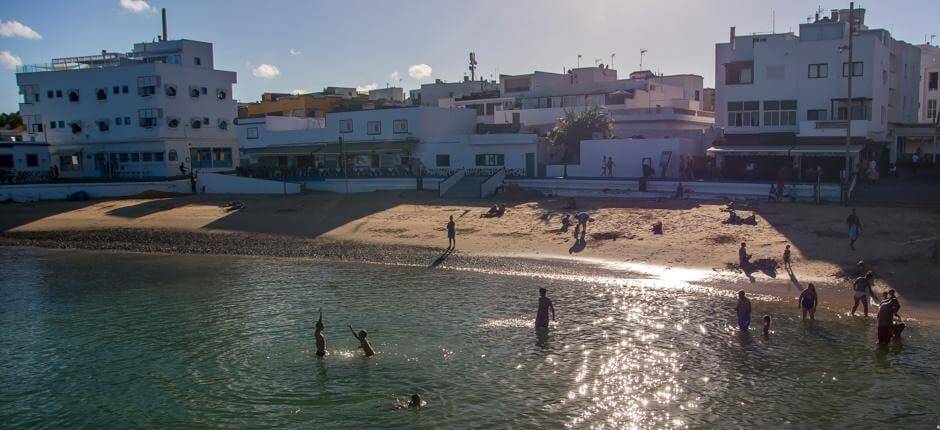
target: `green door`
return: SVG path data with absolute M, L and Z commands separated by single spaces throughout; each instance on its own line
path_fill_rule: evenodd
M 526 177 L 535 177 L 535 153 L 526 153 Z

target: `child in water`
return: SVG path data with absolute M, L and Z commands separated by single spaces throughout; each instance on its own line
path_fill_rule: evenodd
M 763 318 L 763 336 L 768 338 L 770 329 L 771 323 L 771 319 L 770 315 L 764 315 Z
M 419 394 L 415 394 L 411 396 L 411 401 L 408 403 L 403 403 L 396 398 L 395 402 L 394 409 L 413 409 L 420 408 L 426 405 L 426 402 L 423 401 Z
M 316 354 L 319 358 L 325 356 L 325 339 L 323 335 L 323 331 L 324 327 L 322 320 L 322 307 L 319 312 L 319 319 L 316 324 L 315 327 L 316 349 L 317 348 Z
M 367 332 L 364 330 L 360 330 L 358 334 L 355 331 L 350 324 L 349 328 L 356 339 L 360 341 L 360 348 L 362 348 L 364 352 L 366 357 L 370 357 L 376 354 L 367 339 Z

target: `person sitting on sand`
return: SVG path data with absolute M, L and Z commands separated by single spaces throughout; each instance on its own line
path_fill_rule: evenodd
M 737 225 L 741 224 L 741 218 L 737 215 L 735 210 L 731 209 L 727 212 L 729 213 L 728 219 L 724 222 L 726 224 Z
M 350 324 L 349 328 L 354 336 L 360 343 L 360 347 L 364 352 L 366 357 L 370 357 L 376 354 L 367 338 L 367 332 L 364 330 L 360 330 L 358 334 L 355 331 Z
M 657 222 L 653 224 L 651 229 L 653 234 L 662 235 L 663 233 L 663 224 L 661 221 L 657 221 Z
M 571 223 L 570 215 L 569 214 L 565 214 L 562 218 L 561 222 L 562 226 L 561 228 L 561 232 L 567 232 L 570 227 Z
M 395 401 L 394 409 L 413 409 L 420 408 L 426 405 L 426 401 L 425 403 L 418 393 L 412 395 L 409 403 L 403 403 L 397 399 Z
M 745 295 L 745 291 L 742 290 L 738 292 L 739 299 L 735 308 L 738 319 L 738 325 L 741 331 L 748 331 L 751 318 L 751 302 Z
M 810 320 L 814 320 L 816 310 L 818 303 L 818 298 L 814 283 L 809 283 L 807 288 L 803 290 L 798 298 L 798 308 L 800 308 L 802 312 L 802 320 L 806 319 L 807 314 L 809 314 Z
M 764 315 L 763 318 L 763 335 L 765 338 L 769 337 L 771 324 L 771 319 L 770 315 Z
M 315 326 L 315 331 L 316 347 L 317 349 L 316 354 L 319 358 L 325 356 L 325 339 L 323 333 L 324 325 L 322 319 L 322 307 L 319 313 L 319 318 Z
M 751 265 L 750 261 L 751 255 L 747 253 L 746 242 L 742 242 L 739 251 L 739 264 L 742 270 L 747 270 Z
M 555 321 L 555 311 L 552 300 L 547 297 L 547 290 L 544 288 L 539 288 L 539 295 L 538 308 L 535 322 L 536 334 L 543 335 L 547 334 L 549 323 L 549 310 L 551 313 L 551 320 Z
M 868 296 L 870 295 L 874 297 L 872 290 L 872 281 L 873 275 L 871 271 L 868 271 L 865 276 L 857 278 L 853 283 L 853 288 L 854 292 L 853 296 L 854 300 L 854 304 L 850 314 L 854 316 L 860 302 L 863 306 L 864 314 L 867 318 L 868 314 Z

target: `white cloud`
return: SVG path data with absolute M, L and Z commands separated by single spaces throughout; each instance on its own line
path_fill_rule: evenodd
M 301 54 L 301 51 L 292 48 L 289 49 L 289 54 L 293 56 L 297 56 Z
M 279 69 L 275 66 L 267 64 L 262 64 L 252 69 L 252 75 L 262 78 L 267 79 L 272 79 L 280 75 Z
M 27 39 L 33 39 L 35 40 L 42 39 L 41 35 L 29 27 L 15 20 L 13 21 L 4 21 L 0 22 L 0 36 L 9 37 L 19 37 Z
M 156 11 L 144 0 L 120 0 L 120 4 L 122 8 L 133 13 L 140 13 L 151 12 Z
M 372 90 L 374 90 L 378 88 L 378 84 L 373 82 L 368 84 L 360 85 L 356 87 L 357 92 L 366 93 Z
M 397 71 L 395 71 L 389 75 L 389 80 L 396 84 L 397 84 L 400 79 L 401 79 L 401 74 Z
M 418 80 L 429 77 L 432 72 L 432 68 L 428 65 L 423 63 L 421 64 L 412 65 L 408 70 L 408 74 L 413 78 Z
M 7 69 L 14 69 L 18 66 L 22 65 L 21 59 L 17 56 L 8 51 L 0 51 L 0 67 Z
M 289 92 L 293 95 L 297 95 L 308 94 L 312 92 L 310 90 L 302 89 L 295 89 Z

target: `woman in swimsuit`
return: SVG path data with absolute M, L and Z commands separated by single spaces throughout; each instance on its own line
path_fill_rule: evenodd
M 802 319 L 805 320 L 808 312 L 810 320 L 814 320 L 818 299 L 816 290 L 814 284 L 809 283 L 807 289 L 803 290 L 798 299 L 798 306 L 802 311 Z

